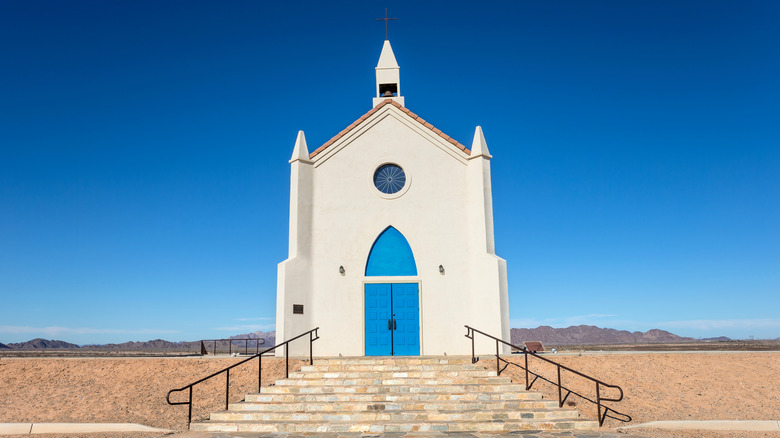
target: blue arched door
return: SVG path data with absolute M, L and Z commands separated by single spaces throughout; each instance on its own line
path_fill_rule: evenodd
M 420 355 L 419 298 L 419 287 L 417 283 L 397 283 L 365 283 L 365 355 Z M 376 240 L 369 255 L 365 273 L 366 277 L 379 276 L 416 276 L 417 272 L 413 254 L 405 237 L 393 227 L 387 227 Z

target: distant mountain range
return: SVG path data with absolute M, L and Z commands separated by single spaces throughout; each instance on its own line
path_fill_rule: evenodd
M 69 349 L 80 348 L 78 345 L 58 340 L 46 340 L 41 338 L 37 338 L 25 342 L 17 343 L 10 343 L 6 346 L 11 349 L 22 350 L 47 349 Z
M 179 352 L 200 351 L 200 341 L 186 342 L 173 342 L 160 339 L 140 342 L 133 341 L 117 344 L 85 345 L 80 348 L 87 350 L 136 351 L 175 351 Z
M 553 328 L 549 326 L 542 326 L 532 329 L 523 328 L 519 329 L 515 328 L 511 329 L 511 342 L 517 346 L 526 341 L 540 341 L 546 345 L 620 344 L 684 343 L 702 341 L 718 342 L 732 340 L 727 337 L 718 337 L 699 339 L 679 336 L 664 330 L 653 329 L 646 332 L 618 330 L 587 325 L 581 325 L 565 328 Z M 29 350 L 46 349 L 55 350 L 72 349 L 113 351 L 200 352 L 200 341 L 186 342 L 173 342 L 160 339 L 141 342 L 127 342 L 118 344 L 86 345 L 82 346 L 62 341 L 37 338 L 26 342 L 0 344 L 0 349 Z M 228 339 L 263 339 L 266 341 L 258 348 L 263 349 L 275 345 L 275 331 L 259 331 L 232 336 Z M 233 351 L 240 351 L 245 342 L 233 341 Z M 218 343 L 218 350 L 228 350 L 228 341 Z M 214 343 L 206 343 L 206 350 L 210 351 Z M 256 347 L 250 344 L 249 349 L 253 351 Z
M 25 342 L 4 344 L 0 343 L 0 349 L 27 350 L 36 350 L 43 349 L 56 350 L 75 349 L 109 351 L 139 351 L 162 352 L 166 351 L 175 352 L 200 352 L 201 345 L 200 341 L 182 342 L 173 342 L 160 339 L 140 342 L 128 342 L 116 344 L 87 345 L 81 346 L 63 341 L 38 338 Z M 264 339 L 264 343 L 259 346 L 261 350 L 275 345 L 275 332 L 269 332 L 257 331 L 257 332 L 242 334 L 230 337 L 229 339 Z M 233 351 L 241 351 L 241 348 L 246 346 L 245 342 L 234 341 Z M 221 341 L 217 346 L 220 351 L 228 349 L 228 341 Z M 205 346 L 209 352 L 214 344 L 207 342 Z M 250 342 L 249 350 L 256 350 L 256 346 Z
M 679 336 L 663 330 L 653 329 L 646 332 L 618 330 L 587 325 L 581 325 L 565 328 L 553 328 L 549 326 L 541 326 L 534 329 L 511 329 L 511 338 L 514 345 L 522 346 L 522 342 L 529 341 L 540 341 L 545 344 L 556 345 L 610 344 L 635 344 L 658 343 L 681 343 L 698 341 L 693 338 Z

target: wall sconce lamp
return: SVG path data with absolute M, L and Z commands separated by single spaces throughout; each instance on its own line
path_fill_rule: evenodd
M 439 265 L 438 269 L 440 274 L 443 275 L 445 274 L 445 270 L 443 266 L 441 265 Z
M 345 268 L 343 266 L 339 266 L 339 272 L 343 277 L 345 274 Z

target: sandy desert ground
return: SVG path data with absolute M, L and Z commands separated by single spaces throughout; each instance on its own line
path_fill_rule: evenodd
M 164 399 L 170 389 L 181 387 L 242 360 L 241 358 L 189 358 L 23 358 L 0 358 L 0 422 L 98 422 L 137 423 L 160 428 L 183 430 L 187 428 L 187 406 L 169 406 Z M 193 390 L 193 420 L 207 418 L 209 412 L 224 409 L 225 377 L 221 375 L 199 385 Z M 230 376 L 231 402 L 241 401 L 246 393 L 257 392 L 257 361 L 253 360 L 235 369 Z M 263 358 L 263 386 L 284 377 L 285 369 L 284 359 Z M 290 359 L 290 371 L 299 370 L 303 362 Z M 172 401 L 185 401 L 188 395 L 182 392 L 178 397 L 172 396 Z M 88 434 L 89 438 L 97 438 L 96 434 Z
M 664 420 L 780 420 L 780 352 L 742 353 L 720 352 L 698 353 L 567 354 L 563 355 L 547 354 L 543 356 L 607 383 L 621 386 L 625 392 L 623 402 L 605 404 L 631 416 L 634 424 Z M 661 432 L 645 429 L 630 432 L 655 437 L 780 437 L 780 433 L 700 432 Z M 595 384 L 562 370 L 562 384 L 592 399 L 595 395 Z M 529 356 L 529 369 L 553 381 L 557 380 L 556 367 Z M 596 418 L 595 405 L 571 395 L 566 401 L 566 405 L 578 408 L 583 416 Z M 531 389 L 540 391 L 548 398 L 558 400 L 557 387 L 538 380 Z M 505 372 L 516 382 L 526 383 L 524 370 L 509 365 Z M 620 427 L 622 423 L 608 418 L 603 427 L 610 428 Z M 486 367 L 495 370 L 495 360 L 481 360 Z M 523 365 L 522 355 L 511 355 L 511 361 Z M 613 397 L 618 393 L 602 390 L 602 396 Z
M 186 406 L 168 406 L 164 398 L 169 389 L 182 386 L 240 360 L 235 358 L 1 358 L 0 363 L 0 422 L 129 422 L 182 431 L 186 429 Z M 655 353 L 559 355 L 545 356 L 606 382 L 622 386 L 625 392 L 624 401 L 611 404 L 615 409 L 633 416 L 632 424 L 660 420 L 780 420 L 780 353 Z M 195 390 L 194 419 L 205 419 L 210 411 L 223 409 L 225 379 L 219 377 Z M 705 432 L 670 432 L 643 429 L 630 432 L 655 437 L 693 438 L 780 437 L 780 433 Z M 257 379 L 256 361 L 231 374 L 231 401 L 240 401 L 245 393 L 256 391 Z M 284 376 L 284 359 L 263 359 L 264 386 Z M 590 397 L 594 394 L 595 386 L 564 372 L 563 384 Z M 595 406 L 571 395 L 566 403 L 577 408 L 585 416 L 595 417 Z M 529 367 L 545 376 L 555 377 L 555 367 L 532 359 Z M 558 392 L 549 384 L 538 381 L 533 388 L 554 399 Z M 522 370 L 509 366 L 505 372 L 515 381 L 524 383 L 525 376 Z M 495 368 L 495 362 L 488 357 L 479 362 L 489 368 Z M 605 429 L 618 427 L 622 424 L 608 418 Z M 291 361 L 291 370 L 300 368 L 303 361 Z M 522 356 L 514 355 L 510 358 L 520 363 Z

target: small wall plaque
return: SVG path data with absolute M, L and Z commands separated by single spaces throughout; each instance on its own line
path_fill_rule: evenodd
M 304 312 L 304 306 L 301 304 L 293 304 L 293 314 L 303 314 Z

